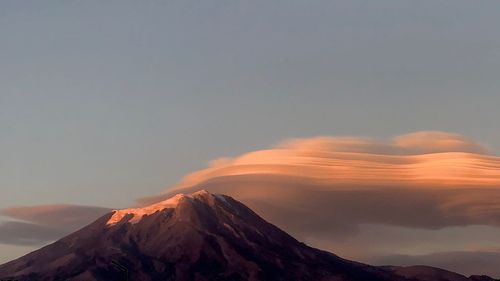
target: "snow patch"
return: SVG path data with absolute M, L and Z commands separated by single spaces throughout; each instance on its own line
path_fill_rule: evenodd
M 114 213 L 110 219 L 108 220 L 107 225 L 114 225 L 121 221 L 125 217 L 128 215 L 132 215 L 132 218 L 128 222 L 133 224 L 137 223 L 146 215 L 150 215 L 155 213 L 155 212 L 170 208 L 175 208 L 178 204 L 181 199 L 188 196 L 183 194 L 179 194 L 168 199 L 152 205 L 142 208 L 133 208 L 118 210 L 114 210 Z
M 146 207 L 140 208 L 131 208 L 118 210 L 114 210 L 113 214 L 106 224 L 110 226 L 114 225 L 123 220 L 128 214 L 133 216 L 127 221 L 130 223 L 135 224 L 141 221 L 144 216 L 150 215 L 162 210 L 172 208 L 176 208 L 179 203 L 181 199 L 185 199 L 192 200 L 196 198 L 202 198 L 208 196 L 214 196 L 205 190 L 201 190 L 196 192 L 189 195 L 182 194 L 178 194 L 168 199 L 152 205 Z M 217 197 L 225 202 L 227 201 L 220 195 Z

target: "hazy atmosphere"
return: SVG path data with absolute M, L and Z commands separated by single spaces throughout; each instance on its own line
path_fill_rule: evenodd
M 0 3 L 0 191 L 0 264 L 16 258 L 74 231 L 112 209 L 130 207 L 158 201 L 180 191 L 206 190 L 228 194 L 248 205 L 265 218 L 309 244 L 352 259 L 378 264 L 429 264 L 468 274 L 480 272 L 500 278 L 500 137 L 499 124 L 500 88 L 500 1 L 192 1 L 4 1 Z

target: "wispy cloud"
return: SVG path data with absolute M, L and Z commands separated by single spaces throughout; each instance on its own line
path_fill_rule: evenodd
M 12 220 L 0 223 L 0 243 L 4 244 L 25 245 L 37 245 L 58 239 L 97 219 L 100 216 L 111 210 L 107 208 L 73 205 L 40 205 L 38 206 L 29 206 L 13 207 L 0 210 L 0 214 Z
M 0 244 L 21 245 L 39 245 L 49 241 L 51 241 L 61 237 L 67 233 L 61 229 L 54 228 L 47 226 L 24 222 L 14 221 L 8 221 L 0 224 Z

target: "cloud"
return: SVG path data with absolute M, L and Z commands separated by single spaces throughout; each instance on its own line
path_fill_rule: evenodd
M 55 227 L 72 228 L 82 226 L 82 223 L 89 223 L 91 222 L 100 216 L 110 211 L 109 208 L 75 205 L 60 204 L 56 205 L 21 206 L 1 209 L 0 214 L 12 218 Z
M 231 159 L 225 158 L 213 161 L 208 168 L 189 174 L 176 185 L 161 195 L 140 200 L 138 204 L 145 204 L 160 200 L 180 192 L 189 192 L 201 189 L 227 194 L 243 201 L 267 219 L 295 235 L 301 237 L 340 237 L 357 233 L 359 224 L 370 223 L 429 229 L 475 224 L 500 225 L 500 157 L 488 154 L 487 149 L 473 141 L 456 134 L 430 131 L 402 135 L 389 140 L 376 140 L 368 138 L 344 137 L 321 137 L 288 140 L 270 149 L 250 152 Z
M 333 152 L 349 152 L 375 154 L 402 155 L 424 154 L 446 152 L 463 152 L 483 154 L 487 152 L 486 148 L 479 144 L 460 135 L 437 131 L 421 131 L 398 136 L 390 140 L 376 140 L 371 138 L 349 137 L 317 137 L 305 139 L 294 139 L 283 142 L 278 148 L 297 150 Z
M 463 152 L 483 154 L 487 152 L 486 148 L 479 144 L 458 134 L 452 134 L 444 132 L 434 131 L 423 131 L 421 132 L 417 132 L 404 135 L 394 138 L 393 145 L 412 154 L 420 154 L 446 152 Z
M 0 223 L 0 243 L 4 244 L 21 245 L 38 245 L 58 239 L 90 223 L 111 210 L 107 208 L 73 205 L 41 205 L 39 206 L 26 206 L 1 209 L 0 214 L 11 219 L 10 221 L 5 221 Z
M 339 185 L 351 185 L 351 188 L 383 185 L 400 187 L 417 185 L 421 188 L 438 186 L 459 187 L 496 187 L 500 183 L 498 167 L 500 161 L 498 157 L 485 154 L 486 149 L 476 143 L 458 135 L 440 132 L 418 132 L 397 137 L 388 141 L 379 141 L 367 138 L 341 137 L 318 137 L 306 139 L 293 139 L 285 142 L 272 149 L 251 152 L 232 159 L 223 158 L 212 161 L 208 168 L 189 174 L 172 189 L 176 190 L 193 186 L 218 177 L 244 175 L 278 175 L 303 178 L 314 184 Z
M 13 221 L 8 221 L 0 224 L 0 243 L 4 244 L 17 245 L 39 245 L 45 242 L 49 241 L 54 240 L 63 236 L 68 233 L 60 229 L 54 228 L 46 226 L 23 222 Z

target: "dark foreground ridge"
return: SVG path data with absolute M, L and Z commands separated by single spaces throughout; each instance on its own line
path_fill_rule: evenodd
M 190 195 L 178 195 L 161 203 L 144 208 L 115 211 L 104 216 L 80 230 L 54 243 L 13 261 L 0 266 L 0 280 L 39 281 L 111 281 L 224 280 L 287 280 L 342 281 L 490 281 L 495 279 L 485 276 L 465 276 L 436 268 L 420 266 L 410 267 L 375 267 L 343 259 L 333 254 L 307 246 L 261 218 L 246 206 L 230 197 L 201 191 Z

